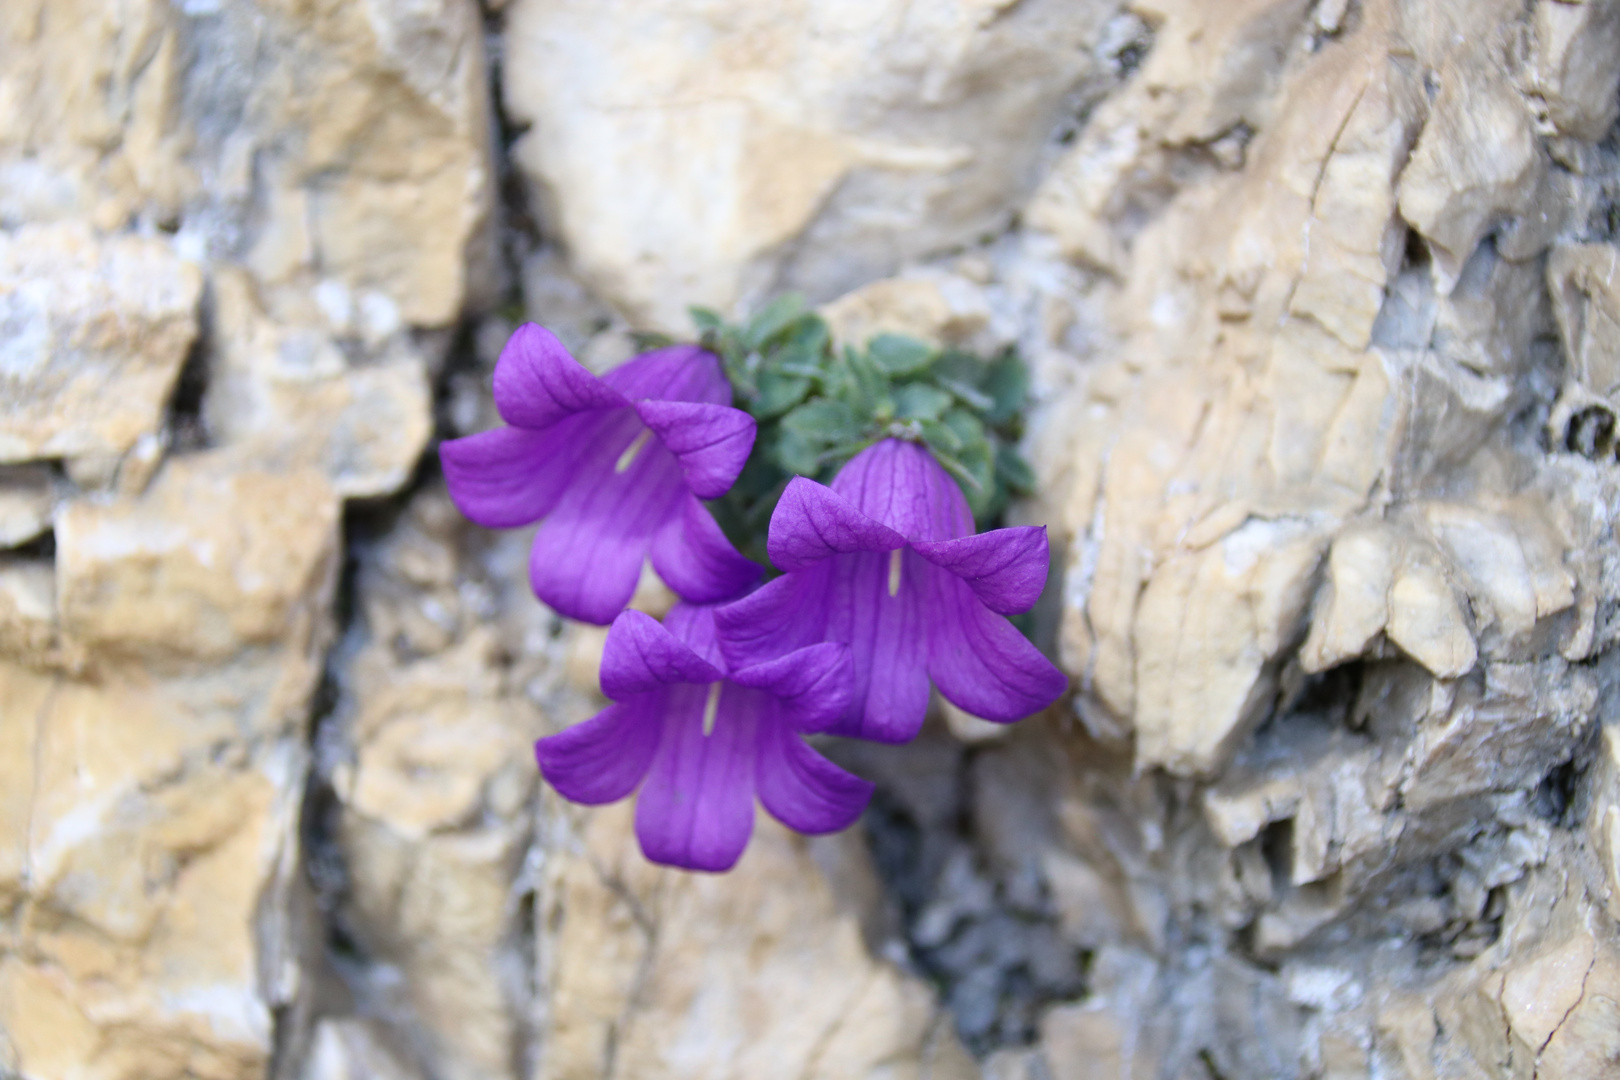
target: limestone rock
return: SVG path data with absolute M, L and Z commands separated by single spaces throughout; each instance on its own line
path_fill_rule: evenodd
M 338 502 L 328 483 L 315 472 L 262 472 L 224 452 L 173 460 L 144 498 L 106 503 L 78 501 L 65 508 L 58 519 L 57 591 L 63 632 L 88 648 L 118 655 L 226 660 L 247 647 L 286 638 L 310 639 L 321 616 L 319 600 L 335 577 Z
M 349 359 L 339 340 L 319 328 L 280 325 L 260 309 L 245 273 L 223 269 L 215 279 L 215 315 L 219 347 L 203 414 L 209 431 L 220 443 L 237 447 L 272 469 L 315 468 L 325 473 L 340 494 L 350 497 L 378 496 L 399 489 L 411 475 L 431 433 L 431 399 L 425 355 L 414 346 L 396 337 L 384 355 L 358 365 Z
M 1597 1078 L 1620 1070 L 1620 744 L 1614 711 L 1620 293 L 1615 278 L 1620 7 L 1607 0 L 1138 0 L 837 4 L 211 0 L 14 0 L 0 15 L 0 954 L 0 1072 L 33 1080 L 171 1077 L 827 1076 L 1183 1080 L 1188 1077 Z M 1033 375 L 1027 449 L 1041 489 L 1008 520 L 1049 524 L 1064 581 L 1033 621 L 1080 688 L 1072 707 L 992 730 L 947 709 L 908 747 L 827 747 L 881 790 L 859 830 L 807 843 L 762 817 L 751 851 L 728 877 L 675 874 L 638 858 L 627 805 L 582 811 L 544 793 L 529 744 L 595 712 L 602 633 L 571 628 L 527 593 L 527 529 L 489 535 L 464 523 L 419 458 L 433 436 L 487 427 L 489 367 L 519 313 L 480 317 L 497 294 L 495 178 L 503 179 L 499 238 L 528 308 L 598 370 L 630 353 L 630 325 L 686 331 L 687 303 L 744 309 L 774 290 L 804 289 L 846 341 L 888 330 L 985 351 L 1016 344 Z M 331 635 L 340 564 L 350 567 L 341 638 Z M 635 604 L 658 613 L 672 599 L 650 576 Z M 508 115 L 489 115 L 497 65 Z
M 819 309 L 836 341 L 859 346 L 881 333 L 901 334 L 934 344 L 964 346 L 989 323 L 992 314 L 977 288 L 954 274 L 881 279 L 841 296 Z
M 315 1031 L 312 1044 L 301 1075 L 303 1080 L 414 1080 L 421 1075 L 400 1062 L 371 1024 L 353 1019 L 329 1019 L 321 1020 Z
M 16 546 L 33 540 L 49 529 L 55 500 L 53 477 L 48 467 L 41 465 L 0 466 L 0 548 Z
M 1559 3 L 1538 4 L 1534 11 L 1533 31 L 1535 46 L 1531 68 L 1531 92 L 1545 104 L 1546 118 L 1560 133 L 1593 142 L 1601 140 L 1620 115 L 1615 95 L 1620 83 L 1612 61 L 1620 52 L 1620 11 L 1611 3 L 1587 2 L 1575 4 Z
M 849 6 L 802 4 L 767 10 L 732 4 L 589 4 L 520 0 L 506 8 L 506 99 L 516 119 L 533 127 L 517 147 L 517 158 L 541 197 L 552 229 L 587 282 L 639 324 L 684 331 L 688 302 L 728 309 L 774 290 L 798 287 L 819 301 L 896 268 L 902 260 L 968 241 L 1003 221 L 1034 178 L 1043 143 L 1060 119 L 1066 97 L 1102 67 L 1091 51 L 1115 4 L 964 2 L 918 8 L 895 2 Z
M 240 258 L 289 309 L 317 310 L 313 291 L 326 280 L 356 296 L 363 319 L 387 332 L 391 324 L 443 325 L 453 320 L 470 292 L 488 288 L 491 272 L 487 97 L 478 14 L 470 0 L 309 6 L 248 2 L 175 5 L 149 0 L 116 10 L 93 0 L 61 4 L 24 0 L 0 26 L 0 98 L 13 103 L 0 130 L 0 222 L 88 219 L 101 229 L 117 230 L 137 219 L 179 225 L 182 242 L 222 259 Z
M 7 799 L 0 820 L 0 890 L 8 911 L 0 973 L 0 1040 L 17 1075 L 106 1077 L 182 1073 L 249 1079 L 263 1075 L 271 1056 L 274 1012 L 301 994 L 297 956 L 303 931 L 289 896 L 297 890 L 296 838 L 307 751 L 294 721 L 314 687 L 321 644 L 285 630 L 207 669 L 165 676 L 149 667 L 102 656 L 93 681 L 56 671 L 0 665 L 0 727 L 6 741 Z
M 977 1074 L 922 986 L 866 952 L 855 916 L 841 912 L 803 842 L 761 813 L 751 845 L 736 869 L 722 878 L 659 869 L 642 861 L 631 834 L 632 808 L 628 804 L 568 815 L 570 843 L 554 848 L 542 925 L 555 927 L 542 940 L 543 976 L 551 991 L 539 1076 L 563 1080 L 608 1074 L 743 1078 L 785 1070 L 811 1077 L 906 1077 L 967 1080 Z
M 100 240 L 82 226 L 63 225 L 0 231 L 0 460 L 13 462 L 47 458 L 117 460 L 143 439 L 157 437 L 172 388 L 197 332 L 196 309 L 202 280 L 196 268 L 180 260 L 170 245 L 160 240 L 129 237 Z
M 497 608 L 485 575 L 466 547 L 471 531 L 439 488 L 418 495 L 402 527 L 369 554 L 358 593 L 369 639 L 345 667 L 341 727 L 325 728 L 328 776 L 341 811 L 326 839 L 345 869 L 342 919 L 372 967 L 349 973 L 360 1006 L 403 1052 L 397 1068 L 435 1076 L 474 1078 L 515 1075 L 529 1006 L 521 992 L 526 956 L 516 900 L 529 846 L 535 773 L 530 742 L 540 733 L 540 717 L 521 693 L 509 693 L 492 628 L 481 625 Z M 318 1028 L 311 1052 L 343 1075 L 382 1051 L 365 1048 L 364 1032 L 346 1027 L 326 1036 Z M 526 607 L 536 607 L 520 577 L 510 597 Z

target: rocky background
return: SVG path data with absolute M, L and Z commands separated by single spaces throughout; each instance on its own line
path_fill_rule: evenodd
M 1601 0 L 321 0 L 3 0 L 0 31 L 0 1074 L 35 1080 L 422 1080 L 787 1077 L 887 1080 L 1427 1080 L 1620 1076 L 1620 432 L 1620 1 Z M 1073 698 L 1009 730 L 946 709 L 912 747 L 828 749 L 881 786 L 861 829 L 807 843 L 765 820 L 738 871 L 720 878 L 664 872 L 639 859 L 623 806 L 583 813 L 538 788 L 529 742 L 593 713 L 601 630 L 564 625 L 526 592 L 524 535 L 474 530 L 449 505 L 430 446 L 495 421 L 486 388 L 497 349 L 521 319 L 546 322 L 596 368 L 629 355 L 631 328 L 688 332 L 687 303 L 742 313 L 782 289 L 802 290 L 849 341 L 885 329 L 1026 356 L 1039 390 L 1028 444 L 1043 490 L 1016 518 L 1050 525 L 1058 554 L 1040 631 L 1073 678 Z M 670 598 L 650 579 L 636 603 L 657 612 Z

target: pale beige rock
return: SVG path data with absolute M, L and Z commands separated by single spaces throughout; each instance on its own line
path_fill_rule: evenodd
M 468 296 L 490 286 L 492 171 L 488 158 L 489 124 L 479 14 L 471 0 L 387 1 L 351 5 L 219 4 L 193 9 L 145 0 L 116 10 L 93 0 L 63 4 L 24 0 L 0 23 L 0 100 L 9 104 L 0 134 L 0 222 L 80 218 L 114 231 L 137 219 L 182 223 L 181 237 L 218 255 L 245 249 L 246 262 L 280 305 L 314 311 L 312 293 L 323 279 L 341 283 L 357 300 L 359 319 L 386 332 L 402 324 L 447 325 Z M 212 213 L 194 214 L 209 199 Z
M 1 500 L 0 593 L 0 1069 L 29 1079 L 264 1076 L 279 1045 L 282 1076 L 807 1076 L 973 1077 L 930 988 L 873 956 L 904 929 L 858 834 L 806 845 L 767 821 L 733 876 L 680 876 L 639 862 L 624 806 L 586 813 L 537 799 L 530 741 L 595 712 L 601 636 L 566 626 L 526 595 L 526 535 L 470 531 L 432 484 L 399 509 L 353 514 L 355 626 L 326 664 L 339 498 L 386 495 L 406 483 L 432 430 L 430 386 L 461 314 L 491 296 L 484 33 L 500 33 L 510 101 L 535 220 L 564 249 L 506 236 L 534 316 L 562 319 L 593 367 L 628 355 L 623 317 L 685 330 L 685 303 L 744 304 L 780 287 L 805 287 L 848 340 L 888 330 L 985 350 L 1016 341 L 1035 377 L 1030 451 L 1043 489 L 1017 521 L 1047 519 L 1068 556 L 1061 639 L 1083 723 L 1035 718 L 895 782 L 940 785 L 948 824 L 918 829 L 985 873 L 995 911 L 1090 956 L 1083 999 L 1031 1008 L 1036 1046 L 993 1051 L 982 1075 L 1036 1077 L 1598 1078 L 1620 1071 L 1620 775 L 1608 697 L 1616 475 L 1610 394 L 1620 390 L 1612 228 L 1617 6 L 1592 0 L 1247 0 L 1243 3 L 746 5 L 368 0 L 365 4 L 23 0 L 0 11 L 0 222 L 9 237 L 75 234 L 88 252 L 151 250 L 159 279 L 209 280 L 202 417 L 164 411 L 186 345 L 164 353 L 165 390 L 139 397 L 111 384 L 48 417 L 79 433 L 140 407 L 114 443 L 6 458 L 58 457 Z M 454 427 L 489 419 L 486 368 L 505 319 L 472 326 L 449 394 Z M 304 726 L 323 667 L 338 690 L 313 746 L 320 763 L 307 804 Z M 301 938 L 298 890 L 308 880 L 333 924 Z M 319 944 L 340 927 L 349 945 L 338 986 Z M 81 279 L 107 287 L 95 253 Z
M 1432 122 L 1425 127 L 1398 187 L 1402 216 L 1433 242 L 1444 292 L 1460 273 L 1462 265 L 1486 231 L 1518 215 L 1533 212 L 1533 200 L 1539 192 L 1546 164 L 1538 149 L 1526 112 L 1512 91 L 1494 80 L 1481 78 L 1471 65 L 1448 70 Z
M 1596 942 L 1590 936 L 1580 935 L 1559 946 L 1520 962 L 1507 974 L 1502 987 L 1501 1002 L 1514 1035 L 1535 1051 L 1540 1052 L 1583 997 L 1588 974 L 1595 959 Z
M 1472 669 L 1478 656 L 1474 636 L 1466 615 L 1449 580 L 1433 559 L 1419 555 L 1408 559 L 1397 571 L 1389 591 L 1390 614 L 1387 629 L 1390 640 L 1440 678 L 1457 678 Z
M 41 465 L 0 466 L 0 549 L 26 543 L 38 537 L 50 527 L 55 498 L 53 477 L 48 467 Z
M 325 473 L 341 496 L 382 496 L 403 486 L 420 457 L 432 430 L 431 396 L 424 355 L 405 341 L 396 341 L 385 356 L 367 364 L 352 364 L 335 338 L 320 329 L 280 325 L 259 308 L 246 274 L 222 270 L 215 279 L 216 321 L 220 345 L 204 414 L 209 430 L 223 444 L 239 448 L 271 469 L 315 468 Z
M 1219 765 L 1256 720 L 1275 686 L 1266 667 L 1294 638 L 1320 552 L 1320 541 L 1303 523 L 1252 519 L 1200 553 L 1177 555 L 1156 570 L 1142 595 L 1135 628 L 1137 698 L 1135 712 L 1138 760 L 1183 774 L 1207 773 Z
M 1273 87 L 1295 36 L 1300 32 L 1308 6 L 1300 0 L 1246 0 L 1218 9 L 1183 0 L 1154 0 L 1139 7 L 1144 16 L 1161 22 L 1153 49 L 1139 76 L 1146 94 L 1164 100 L 1164 140 L 1173 144 L 1211 141 L 1240 121 L 1256 128 L 1262 126 Z
M 283 740 L 252 748 L 216 694 L 179 684 L 156 684 L 141 671 L 124 671 L 93 684 L 1 666 L 6 730 L 34 740 L 28 756 L 6 760 L 22 773 L 6 786 L 22 795 L 4 817 L 6 869 L 22 873 L 5 881 L 27 947 L 8 956 L 0 980 L 0 1029 L 9 1039 L 19 1074 L 26 1077 L 147 1075 L 169 1071 L 248 1079 L 263 1074 L 271 1051 L 272 1008 L 285 1003 L 289 984 L 261 980 L 286 958 L 260 949 L 260 900 L 279 892 L 297 864 L 290 854 L 302 795 L 302 740 Z M 260 661 L 286 678 L 298 667 L 295 656 Z M 264 932 L 288 918 L 285 909 L 265 915 Z M 314 684 L 305 668 L 304 693 Z
M 821 300 L 894 269 L 901 260 L 968 241 L 1002 221 L 1032 182 L 1043 142 L 1060 117 L 1065 97 L 1098 68 L 1090 47 L 1113 5 L 975 0 L 919 8 L 893 2 L 864 5 L 797 4 L 769 9 L 709 3 L 607 5 L 521 0 L 506 9 L 506 100 L 516 120 L 533 126 L 517 147 L 517 159 L 545 204 L 550 224 L 586 281 L 638 323 L 685 331 L 685 304 L 697 302 L 724 309 L 753 302 L 767 289 L 801 288 Z
M 808 1077 L 970 1078 L 975 1075 L 921 985 L 865 952 L 855 915 L 841 912 L 803 843 L 762 814 L 740 865 L 723 878 L 660 869 L 641 860 L 633 839 L 631 806 L 627 803 L 574 816 L 568 844 L 552 847 L 553 867 L 544 910 L 543 967 L 551 1002 L 542 1038 L 541 1077 L 594 1078 L 606 1072 L 677 1077 L 749 1077 L 787 1070 Z
M 179 10 L 168 4 L 144 0 L 117 10 L 95 0 L 74 0 L 61 4 L 24 0 L 9 6 L 0 25 L 0 99 L 8 103 L 0 120 L 0 220 L 7 224 L 77 218 L 102 229 L 119 229 L 140 206 L 148 206 L 165 220 L 172 220 L 199 178 L 185 161 L 186 139 L 172 127 L 184 72 L 178 36 Z
M 173 460 L 144 498 L 106 503 L 79 501 L 64 508 L 57 521 L 57 585 L 62 632 L 88 648 L 117 655 L 224 660 L 249 646 L 287 638 L 309 638 L 322 613 L 319 600 L 336 574 L 338 501 L 329 484 L 313 472 L 270 473 L 224 451 Z
M 0 462 L 60 457 L 116 459 L 161 428 L 169 396 L 197 331 L 196 310 L 202 279 L 196 268 L 182 261 L 165 241 L 131 237 L 99 239 L 82 226 L 62 225 L 0 232 L 0 430 Z
M 1530 90 L 1544 105 L 1546 118 L 1560 133 L 1591 142 L 1601 140 L 1620 115 L 1617 93 L 1620 88 L 1620 9 L 1602 0 L 1588 0 L 1582 3 L 1538 3 L 1533 14 L 1534 51 L 1530 71 Z
M 386 543 L 370 553 L 358 591 L 369 642 L 345 668 L 343 747 L 330 778 L 341 809 L 335 841 L 345 860 L 350 885 L 344 897 L 347 919 L 374 965 L 389 965 L 399 976 L 373 991 L 393 1045 L 412 1049 L 400 1066 L 427 1075 L 472 1079 L 515 1075 L 528 1008 L 515 989 L 525 962 L 515 898 L 529 842 L 535 775 L 531 742 L 545 730 L 534 707 L 506 686 L 496 633 L 488 624 L 491 599 L 463 545 L 470 530 L 439 487 L 420 493 Z M 370 1053 L 345 1031 L 334 1069 Z M 522 576 L 508 583 L 511 601 L 536 607 Z
M 842 295 L 819 309 L 835 341 L 859 346 L 881 333 L 903 334 L 937 345 L 962 345 L 989 323 L 991 313 L 979 290 L 952 274 L 884 279 Z
M 1002 739 L 1010 733 L 1011 729 L 1008 725 L 985 720 L 969 713 L 950 702 L 940 698 L 938 706 L 941 717 L 953 736 L 962 742 L 970 744 L 992 742 Z
M 1391 530 L 1374 526 L 1348 529 L 1335 540 L 1328 556 L 1328 581 L 1300 656 L 1301 666 L 1308 672 L 1321 672 L 1365 652 L 1389 619 L 1389 593 L 1399 552 L 1399 540 Z
M 1563 345 L 1570 362 L 1570 378 L 1594 394 L 1607 399 L 1620 389 L 1620 311 L 1620 255 L 1612 244 L 1558 245 L 1548 258 L 1547 275 Z
M 49 657 L 61 645 L 56 603 L 56 579 L 53 567 L 43 560 L 23 559 L 0 559 L 0 646 L 7 656 L 37 663 Z

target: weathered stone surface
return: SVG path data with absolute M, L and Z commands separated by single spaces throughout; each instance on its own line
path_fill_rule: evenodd
M 91 0 L 63 4 L 26 0 L 10 6 L 0 30 L 0 99 L 10 103 L 0 127 L 0 223 L 76 218 L 113 231 L 137 219 L 181 224 L 181 239 L 222 259 L 243 257 L 259 281 L 291 306 L 314 310 L 313 290 L 323 281 L 337 282 L 355 296 L 363 322 L 444 325 L 455 318 L 471 286 L 487 274 L 492 175 L 487 158 L 488 123 L 479 19 L 471 0 L 322 5 L 242 2 L 174 5 L 147 0 L 119 9 Z
M 470 532 L 441 489 L 418 495 L 404 521 L 369 557 L 359 585 L 366 644 L 355 654 L 345 673 L 342 729 L 330 729 L 330 781 L 342 811 L 332 839 L 347 868 L 344 922 L 372 962 L 398 974 L 386 982 L 355 974 L 363 1006 L 387 1021 L 397 1045 L 410 1049 L 405 1063 L 427 1075 L 472 1078 L 517 1075 L 527 1014 L 524 944 L 516 898 L 530 836 L 535 775 L 530 742 L 541 731 L 540 714 L 519 690 L 510 693 L 500 657 L 500 625 L 479 625 L 500 611 L 484 572 L 465 547 Z M 527 666 L 546 664 L 550 636 L 543 632 Z M 532 599 L 509 618 L 545 619 Z M 526 592 L 519 578 L 513 600 Z
M 82 226 L 62 225 L 0 232 L 0 461 L 64 458 L 116 462 L 141 440 L 157 438 L 176 378 L 197 331 L 196 309 L 202 281 L 197 268 L 182 261 L 164 240 L 129 237 L 100 240 Z
M 239 448 L 267 468 L 285 470 L 312 467 L 325 473 L 342 496 L 377 496 L 400 489 L 408 479 L 431 434 L 431 399 L 426 360 L 420 350 L 399 336 L 392 338 L 383 354 L 365 363 L 353 363 L 328 328 L 289 327 L 272 320 L 259 307 L 246 273 L 223 269 L 215 278 L 215 323 L 219 348 L 203 415 L 210 433 L 219 442 Z
M 29 1078 L 340 1077 L 851 1076 L 1037 1078 L 1581 1078 L 1620 1073 L 1620 746 L 1614 709 L 1617 326 L 1615 263 L 1620 6 L 1596 0 L 1429 0 L 811 5 L 249 0 L 20 0 L 0 13 L 0 375 L 0 417 L 0 609 L 0 1071 Z M 1076 699 L 1022 725 L 991 728 L 948 709 L 908 748 L 827 748 L 881 787 L 862 830 L 806 844 L 764 819 L 745 863 L 727 878 L 674 874 L 639 861 L 624 806 L 579 812 L 540 792 L 528 743 L 594 712 L 603 633 L 566 627 L 527 595 L 525 530 L 491 537 L 461 523 L 419 456 L 432 437 L 490 425 L 489 369 L 518 312 L 478 319 L 492 295 L 493 177 L 510 174 L 503 238 L 526 306 L 597 371 L 630 354 L 633 328 L 685 328 L 685 304 L 746 305 L 781 287 L 806 289 L 844 341 L 889 330 L 986 351 L 1016 343 L 1034 375 L 1028 448 L 1041 488 L 1011 519 L 1049 525 L 1065 580 L 1033 622 L 1077 680 Z M 342 643 L 329 653 L 342 499 L 388 496 L 416 477 L 415 492 L 343 514 L 351 575 Z M 496 44 L 509 111 L 492 146 L 484 42 Z M 651 578 L 637 605 L 668 609 Z
M 142 499 L 107 503 L 80 501 L 65 508 L 58 521 L 57 593 L 63 632 L 91 649 L 119 654 L 225 660 L 247 647 L 293 636 L 310 639 L 321 616 L 320 599 L 336 575 L 338 500 L 322 476 L 311 472 L 264 472 L 224 452 L 173 460 Z
M 1116 4 L 962 2 L 920 8 L 898 3 L 772 7 L 709 3 L 608 5 L 522 0 L 506 8 L 505 97 L 515 119 L 532 126 L 515 153 L 548 212 L 547 228 L 562 240 L 588 284 L 640 323 L 685 331 L 685 305 L 696 302 L 727 309 L 774 289 L 801 288 L 821 300 L 895 268 L 901 260 L 963 243 L 1002 223 L 1034 179 L 1043 145 L 1061 118 L 1066 97 L 1104 69 L 1092 50 Z
M 389 1049 L 375 1025 L 360 1020 L 327 1018 L 321 1021 L 316 1029 L 301 1077 L 305 1080 L 415 1080 L 422 1075 L 401 1062 L 398 1056 Z
M 167 642 L 139 641 L 140 633 L 167 634 L 163 625 L 131 624 L 112 650 L 95 653 L 95 678 L 0 664 L 0 729 L 4 734 L 7 801 L 0 817 L 0 891 L 7 912 L 0 965 L 0 1045 L 20 1077 L 187 1075 L 251 1078 L 264 1075 L 273 1047 L 273 1011 L 299 995 L 299 928 L 289 896 L 296 888 L 296 837 L 307 752 L 297 722 L 316 681 L 323 640 L 292 625 L 200 670 L 163 678 L 149 667 L 118 662 L 126 647 L 164 653 Z M 196 544 L 219 544 L 219 538 L 198 532 Z
M 226 455 L 208 454 L 172 461 L 149 492 L 108 502 L 76 502 L 65 508 L 58 527 L 58 569 L 38 560 L 17 560 L 5 567 L 0 638 L 9 657 L 0 667 L 0 727 L 7 745 L 0 888 L 6 912 L 0 978 L 0 1042 L 19 1076 L 34 1078 L 160 1075 L 263 1076 L 273 1048 L 273 1013 L 300 992 L 296 838 L 308 755 L 301 725 L 325 649 L 324 611 L 336 581 L 337 499 L 319 475 L 272 476 L 244 469 Z
M 54 505 L 54 480 L 50 469 L 43 465 L 0 466 L 0 548 L 13 547 L 33 540 L 49 529 Z
M 722 878 L 685 874 L 645 864 L 632 841 L 630 805 L 581 813 L 560 810 L 542 926 L 556 926 L 541 939 L 542 973 L 553 991 L 542 1042 L 539 1076 L 562 1080 L 620 1074 L 680 1077 L 747 1077 L 783 1071 L 810 1077 L 903 1077 L 966 1080 L 977 1073 L 924 988 L 866 952 L 855 915 L 842 912 L 802 841 L 761 813 L 751 845 L 736 869 Z

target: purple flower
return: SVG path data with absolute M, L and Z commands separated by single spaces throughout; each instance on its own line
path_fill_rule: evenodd
M 494 372 L 494 397 L 499 413 L 509 426 L 442 443 L 440 452 L 451 497 L 468 519 L 490 528 L 516 527 L 544 518 L 531 550 L 530 580 L 537 597 L 556 610 L 578 620 L 605 625 L 628 604 L 647 556 L 663 580 L 685 599 L 710 603 L 735 596 L 759 577 L 759 567 L 736 552 L 699 500 L 724 495 L 740 472 L 754 443 L 755 423 L 747 414 L 729 407 L 730 390 L 716 356 L 695 346 L 675 346 L 643 354 L 598 378 L 577 362 L 551 333 L 534 323 L 518 328 L 504 348 Z
M 889 438 L 860 453 L 841 470 L 830 489 L 800 476 L 789 483 L 770 521 L 767 549 L 774 564 L 786 573 L 756 592 L 716 611 L 717 623 L 728 661 L 736 666 L 750 665 L 818 641 L 847 642 L 854 660 L 854 692 L 847 708 L 829 732 L 886 742 L 903 742 L 915 736 L 927 714 L 930 678 L 946 698 L 975 716 L 1002 722 L 1016 721 L 1051 704 L 1066 690 L 1066 678 L 1002 616 L 1030 609 L 1044 588 L 1049 563 L 1045 527 L 1008 528 L 976 535 L 968 505 L 957 485 L 923 447 Z
M 768 812 L 790 827 L 809 834 L 836 831 L 852 823 L 868 802 L 873 785 L 839 769 L 811 749 L 799 735 L 824 729 L 845 710 L 850 696 L 851 662 L 847 645 L 817 644 L 738 670 L 729 670 L 717 644 L 713 608 L 679 603 L 661 624 L 643 612 L 628 610 L 617 616 L 609 633 L 600 672 L 602 691 L 616 703 L 589 720 L 535 744 L 541 773 L 565 798 L 588 805 L 618 801 L 642 784 L 636 808 L 636 832 L 647 859 L 690 869 L 723 871 L 735 864 L 751 837 L 756 794 Z

